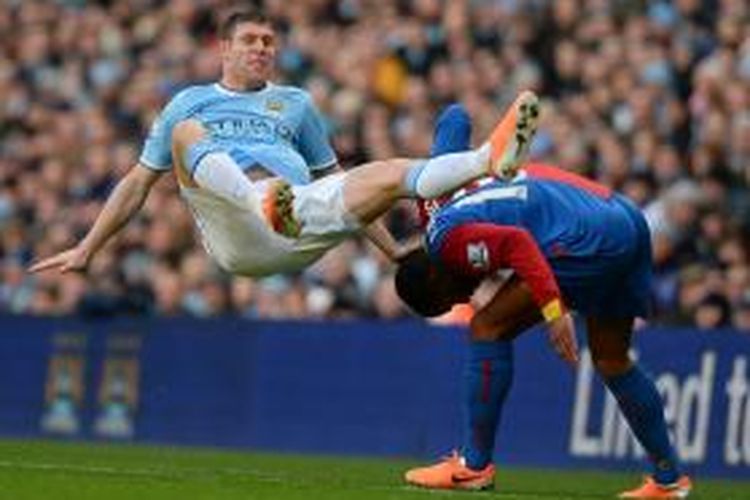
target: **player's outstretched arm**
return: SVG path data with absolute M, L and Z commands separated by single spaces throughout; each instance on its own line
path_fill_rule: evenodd
M 57 269 L 61 272 L 82 271 L 86 269 L 91 259 L 100 248 L 115 234 L 136 214 L 143 204 L 152 186 L 160 176 L 160 173 L 137 163 L 119 182 L 107 200 L 104 207 L 87 235 L 74 247 L 36 262 L 29 268 L 29 272 L 38 272 L 51 269 Z
M 404 251 L 398 244 L 381 219 L 379 219 L 365 227 L 363 231 L 366 236 L 376 247 L 380 249 L 387 258 L 392 262 L 396 262 L 400 257 L 404 255 Z

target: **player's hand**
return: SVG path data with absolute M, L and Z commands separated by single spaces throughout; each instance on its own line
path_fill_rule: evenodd
M 61 273 L 74 272 L 82 272 L 87 268 L 91 257 L 87 251 L 79 246 L 77 246 L 70 249 L 66 250 L 37 262 L 29 267 L 29 272 L 35 273 L 52 269 L 58 269 Z
M 576 339 L 574 323 L 570 314 L 566 313 L 546 324 L 550 340 L 559 356 L 564 360 L 574 366 L 578 363 L 579 358 L 578 353 L 577 339 Z

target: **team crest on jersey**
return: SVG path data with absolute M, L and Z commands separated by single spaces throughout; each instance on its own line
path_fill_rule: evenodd
M 284 105 L 283 102 L 275 100 L 270 100 L 266 101 L 266 109 L 270 111 L 276 112 L 280 112 L 284 109 Z
M 467 252 L 467 260 L 472 269 L 484 271 L 489 269 L 490 261 L 488 248 L 485 242 L 479 242 L 475 243 L 469 243 L 466 248 Z

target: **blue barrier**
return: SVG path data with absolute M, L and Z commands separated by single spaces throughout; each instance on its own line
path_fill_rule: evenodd
M 460 443 L 461 372 L 465 340 L 460 329 L 431 327 L 415 321 L 387 323 L 357 322 L 254 322 L 239 320 L 160 319 L 84 322 L 73 319 L 2 317 L 0 321 L 0 435 L 26 437 L 63 436 L 86 439 L 124 439 L 142 442 L 245 447 L 257 449 L 433 457 Z M 750 478 L 750 335 L 730 331 L 703 333 L 686 330 L 646 330 L 637 336 L 637 354 L 654 376 L 663 395 L 669 427 L 686 467 L 702 476 Z M 500 463 L 557 467 L 636 468 L 643 458 L 611 400 L 605 393 L 586 355 L 576 373 L 559 361 L 540 332 L 531 332 L 516 342 L 516 376 L 499 434 L 497 459 Z

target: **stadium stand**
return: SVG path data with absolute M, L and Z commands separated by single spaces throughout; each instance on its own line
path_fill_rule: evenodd
M 707 328 L 730 326 L 750 331 L 750 8 L 743 0 L 694 1 L 512 0 L 312 0 L 304 2 L 266 1 L 265 6 L 284 33 L 279 55 L 279 80 L 307 87 L 327 118 L 339 159 L 346 165 L 398 155 L 425 156 L 429 149 L 434 116 L 441 106 L 456 100 L 465 103 L 475 123 L 475 137 L 484 137 L 504 107 L 521 88 L 533 88 L 544 98 L 544 115 L 531 155 L 583 173 L 628 194 L 645 210 L 653 231 L 657 278 L 653 291 L 656 323 Z M 258 280 L 231 277 L 218 271 L 199 247 L 186 209 L 177 197 L 174 179 L 162 179 L 137 219 L 94 261 L 89 276 L 25 273 L 25 267 L 33 260 L 69 246 L 89 227 L 116 179 L 135 161 L 150 121 L 172 94 L 189 83 L 211 81 L 218 73 L 213 21 L 232 4 L 219 0 L 106 0 L 98 1 L 3 1 L 0 13 L 0 313 L 46 315 L 239 315 L 252 318 L 400 317 L 408 314 L 395 296 L 389 264 L 364 241 L 347 242 L 303 274 Z M 389 215 L 388 225 L 400 239 L 412 238 L 416 228 L 414 209 L 405 202 Z

